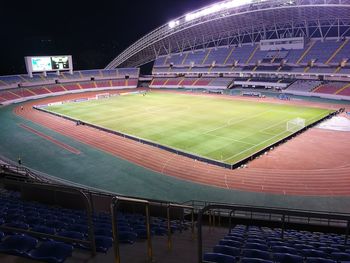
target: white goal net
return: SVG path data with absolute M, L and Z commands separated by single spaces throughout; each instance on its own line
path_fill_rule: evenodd
M 305 126 L 305 119 L 300 118 L 296 118 L 287 122 L 287 125 L 286 130 L 289 132 L 293 133 L 298 131 L 304 128 Z
M 108 93 L 100 93 L 102 94 L 97 94 L 96 97 L 97 101 L 99 99 L 105 99 L 110 97 L 110 94 Z

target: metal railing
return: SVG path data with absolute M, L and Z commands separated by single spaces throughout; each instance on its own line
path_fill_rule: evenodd
M 117 210 L 120 203 L 121 202 L 135 203 L 142 204 L 145 206 L 146 227 L 147 235 L 147 251 L 148 261 L 151 262 L 153 258 L 153 253 L 151 237 L 150 220 L 150 216 L 149 209 L 150 203 L 146 200 L 130 198 L 122 197 L 115 196 L 112 200 L 111 206 L 112 224 L 113 237 L 114 243 L 113 241 L 114 253 L 114 262 L 119 263 L 121 262 L 120 256 L 119 245 L 118 225 L 117 220 L 118 219 L 117 214 Z
M 203 221 L 203 216 L 207 213 L 209 213 L 209 217 L 210 225 L 213 224 L 212 211 L 226 211 L 230 218 L 230 230 L 232 226 L 231 219 L 234 213 L 238 211 L 241 212 L 241 211 L 250 213 L 252 219 L 253 217 L 253 213 L 265 214 L 269 216 L 278 216 L 281 227 L 281 238 L 284 238 L 284 232 L 286 228 L 286 224 L 289 221 L 285 218 L 293 217 L 297 217 L 309 219 L 312 218 L 343 221 L 345 224 L 345 244 L 347 244 L 348 237 L 350 233 L 350 214 L 331 213 L 319 212 L 314 212 L 299 210 L 290 210 L 273 208 L 269 208 L 246 206 L 235 205 L 217 204 L 212 204 L 206 206 L 199 211 L 198 216 L 197 222 L 197 226 L 198 234 L 197 232 L 198 258 L 198 262 L 202 263 L 203 247 L 202 227 Z
M 196 239 L 195 238 L 194 227 L 194 208 L 191 206 L 182 205 L 169 203 L 167 207 L 167 218 L 168 236 L 168 249 L 171 250 L 172 248 L 172 240 L 171 221 L 171 208 L 176 208 L 187 209 L 191 211 L 191 226 L 192 240 Z M 182 221 L 183 223 L 183 220 Z

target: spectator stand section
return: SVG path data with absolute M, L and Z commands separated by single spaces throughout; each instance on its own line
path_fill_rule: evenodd
M 163 242 L 168 242 L 168 249 L 171 249 L 174 232 L 180 233 L 190 231 L 191 240 L 194 241 L 194 209 L 190 206 L 155 200 L 145 200 L 116 195 L 112 193 L 103 192 L 77 186 L 69 186 L 66 181 L 61 183 L 39 182 L 28 174 L 17 173 L 18 167 L 7 165 L 0 165 L 1 184 L 5 187 L 0 189 L 0 208 L 2 212 L 0 219 L 0 253 L 49 262 L 62 262 L 76 252 L 90 251 L 93 258 L 98 253 L 106 253 L 113 245 L 116 259 L 118 257 L 120 263 L 119 244 L 133 245 L 137 241 L 147 241 L 147 245 L 143 251 L 147 251 L 148 259 L 152 259 L 152 239 L 164 236 Z M 51 181 L 50 177 L 44 177 L 44 181 Z
M 284 90 L 296 80 L 301 80 L 287 91 L 297 95 L 315 96 L 333 99 L 349 99 L 350 90 L 347 85 L 350 81 L 350 71 L 348 63 L 350 51 L 350 40 L 346 38 L 341 40 L 329 38 L 330 39 L 312 39 L 308 40 L 300 39 L 296 40 L 303 42 L 298 48 L 285 46 L 269 50 L 264 50 L 261 42 L 252 44 L 244 44 L 240 46 L 231 46 L 211 47 L 201 50 L 194 50 L 159 56 L 154 63 L 152 74 L 153 78 L 150 88 L 186 88 L 223 89 L 230 88 L 234 85 L 242 87 Z M 313 91 L 322 82 L 338 82 L 345 83 L 338 89 Z
M 7 104 L 25 101 L 26 100 L 58 95 L 69 93 L 74 93 L 86 91 L 91 91 L 99 89 L 112 89 L 133 88 L 137 88 L 139 76 L 139 69 L 135 68 L 128 68 L 124 69 L 104 70 L 97 70 L 77 71 L 72 74 L 68 73 L 63 73 L 59 76 L 51 77 L 55 74 L 48 74 L 46 78 L 34 74 L 32 79 L 25 75 L 9 76 L 4 76 L 0 77 L 0 104 Z
M 215 262 L 219 263 L 224 262 L 230 263 L 239 262 L 261 262 L 266 263 L 279 262 L 283 263 L 290 262 L 296 263 L 311 262 L 325 262 L 329 263 L 344 262 L 350 260 L 350 243 L 348 239 L 350 224 L 350 214 L 340 214 L 308 211 L 234 205 L 216 204 L 208 204 L 198 212 L 198 263 L 207 262 Z M 212 227 L 216 227 L 215 222 L 222 226 L 226 226 L 226 231 L 213 247 L 209 248 L 203 248 L 203 242 L 208 234 L 202 231 L 203 224 L 204 220 L 209 220 Z

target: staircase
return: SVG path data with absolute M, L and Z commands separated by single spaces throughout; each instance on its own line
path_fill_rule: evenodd
M 350 87 L 350 83 L 347 84 L 340 89 L 335 92 L 334 94 L 337 95 L 346 89 Z
M 325 64 L 329 64 L 334 58 L 346 45 L 349 41 L 349 39 L 346 39 L 338 48 L 331 56 L 326 62 Z
M 301 62 L 304 58 L 310 51 L 315 44 L 317 42 L 313 42 L 311 43 L 310 43 L 309 47 L 308 47 L 298 60 L 297 63 L 298 64 L 302 63 Z
M 252 53 L 251 54 L 249 58 L 248 59 L 245 64 L 249 64 L 252 59 L 259 48 L 259 45 L 256 45 L 256 47 Z

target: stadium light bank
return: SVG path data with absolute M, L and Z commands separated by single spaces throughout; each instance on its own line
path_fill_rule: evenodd
M 230 0 L 232 1 L 228 1 L 212 5 L 208 7 L 202 9 L 196 12 L 190 13 L 186 15 L 185 16 L 185 21 L 187 22 L 209 15 L 222 11 L 241 6 L 254 3 L 268 1 L 266 0 Z M 180 20 L 174 20 L 168 23 L 170 28 L 174 28 L 180 25 Z

